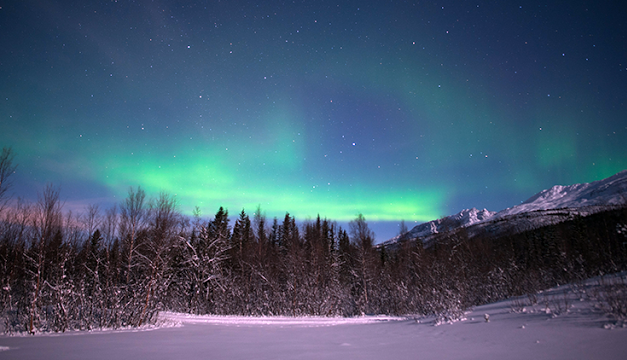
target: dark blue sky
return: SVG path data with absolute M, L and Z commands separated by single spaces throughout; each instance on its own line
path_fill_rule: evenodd
M 394 235 L 402 218 L 410 225 L 474 207 L 496 211 L 509 207 L 552 185 L 595 181 L 627 168 L 627 7 L 623 1 L 516 2 L 460 1 L 419 2 L 403 1 L 296 1 L 290 2 L 198 1 L 22 1 L 1 3 L 0 17 L 0 145 L 13 147 L 19 167 L 14 188 L 16 195 L 33 200 L 46 183 L 59 185 L 67 208 L 79 210 L 90 203 L 107 207 L 124 197 L 129 186 L 142 185 L 150 195 L 163 190 L 177 195 L 181 210 L 188 213 L 197 204 L 208 217 L 223 205 L 234 214 L 244 208 L 251 214 L 259 203 L 270 218 L 289 212 L 301 221 L 317 215 L 344 222 L 363 212 L 381 241 Z

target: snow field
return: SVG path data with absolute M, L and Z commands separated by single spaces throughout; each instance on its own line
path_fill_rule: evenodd
M 508 359 L 624 359 L 627 352 L 627 331 L 622 322 L 609 317 L 601 310 L 602 306 L 597 297 L 600 281 L 593 279 L 584 284 L 563 286 L 539 293 L 534 296 L 526 296 L 477 307 L 466 313 L 465 320 L 437 325 L 434 317 L 405 317 L 367 316 L 354 318 L 201 316 L 163 312 L 163 327 L 152 331 L 104 331 L 88 333 L 80 332 L 32 336 L 0 337 L 1 359 L 235 359 Z
M 165 312 L 160 314 L 160 317 L 166 321 L 177 323 L 190 324 L 237 325 L 259 325 L 312 327 L 354 324 L 368 324 L 387 321 L 403 321 L 408 319 L 405 317 L 384 316 L 384 315 L 347 318 L 343 317 L 287 317 L 283 316 L 269 317 L 224 316 L 202 315 L 194 315 L 178 313 Z

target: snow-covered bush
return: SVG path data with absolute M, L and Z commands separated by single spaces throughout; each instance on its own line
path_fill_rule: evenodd
M 627 320 L 627 275 L 623 273 L 616 276 L 604 277 L 600 278 L 597 286 L 593 292 L 593 296 L 598 303 L 598 307 L 606 313 L 618 320 Z

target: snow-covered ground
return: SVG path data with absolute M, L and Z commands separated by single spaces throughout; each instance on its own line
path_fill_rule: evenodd
M 178 313 L 166 313 L 159 314 L 166 322 L 174 325 L 183 324 L 202 324 L 225 325 L 233 325 L 237 326 L 248 325 L 260 325 L 287 326 L 310 327 L 329 326 L 355 324 L 368 324 L 389 321 L 403 321 L 408 319 L 405 317 L 399 317 L 380 315 L 349 318 L 343 317 L 288 317 L 284 316 L 264 317 L 224 316 L 215 316 L 209 315 L 201 316 Z
M 523 297 L 478 307 L 466 314 L 466 319 L 454 323 L 436 325 L 435 318 L 391 317 L 381 316 L 346 319 L 342 318 L 306 318 L 272 317 L 264 318 L 201 316 L 167 313 L 162 315 L 170 326 L 157 329 L 67 333 L 32 336 L 0 336 L 0 359 L 290 359 L 526 359 L 625 359 L 627 352 L 627 328 L 600 312 L 595 296 L 596 280 L 591 280 L 586 285 L 561 287 L 538 294 L 535 298 Z M 484 319 L 489 315 L 489 323 Z

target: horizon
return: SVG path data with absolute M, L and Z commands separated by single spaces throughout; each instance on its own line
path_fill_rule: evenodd
M 487 210 L 496 214 L 526 202 L 541 193 L 552 188 L 552 187 L 541 190 L 532 195 L 526 200 L 503 209 L 494 211 L 489 209 L 470 208 L 462 209 L 458 212 L 441 216 L 441 217 L 422 222 L 401 220 L 400 222 L 386 221 L 378 221 L 370 222 L 365 219 L 374 235 L 374 243 L 379 244 L 401 235 L 400 231 L 401 227 L 401 222 L 406 226 L 407 231 L 411 231 L 414 227 L 428 222 L 455 215 L 467 210 L 476 209 L 480 211 Z M 54 189 L 59 192 L 61 198 L 60 201 L 61 210 L 66 214 L 71 211 L 74 216 L 84 215 L 87 211 L 88 206 L 97 206 L 101 216 L 106 210 L 114 206 L 120 206 L 123 199 L 115 203 L 108 204 L 96 203 L 85 204 L 81 202 L 68 204 L 63 198 L 60 187 L 56 187 L 52 184 L 47 184 L 53 186 Z M 315 217 L 295 218 L 297 225 L 303 229 L 305 224 L 314 222 L 317 217 L 335 224 L 344 230 L 348 230 L 350 221 L 338 221 L 334 219 L 318 215 Z M 233 220 L 232 226 L 238 217 L 239 211 L 229 213 L 229 208 L 222 206 L 218 206 L 214 212 L 203 213 L 203 209 L 197 209 L 201 211 L 199 218 L 204 222 L 211 222 L 216 212 L 222 208 L 227 212 L 229 221 Z M 282 216 L 266 216 L 265 210 L 261 208 L 262 214 L 266 219 L 266 230 L 269 231 L 272 221 L 276 218 L 280 223 L 284 215 L 290 212 L 284 212 Z M 193 217 L 193 210 L 186 211 L 182 211 L 177 203 L 176 208 L 181 214 L 191 220 Z M 9 203 L 6 204 L 14 208 L 18 200 L 11 197 L 7 199 Z M 158 194 L 147 194 L 146 201 L 148 205 Z M 257 209 L 253 211 L 246 211 L 243 209 L 249 217 L 254 217 Z M 606 180 L 619 174 L 627 171 L 626 169 L 604 179 L 596 180 L 599 181 Z M 570 186 L 579 184 L 556 184 L 555 186 Z M 378 236 L 377 233 L 384 233 L 385 238 Z M 38 191 L 38 197 L 41 195 Z M 291 213 L 290 216 L 295 217 Z

